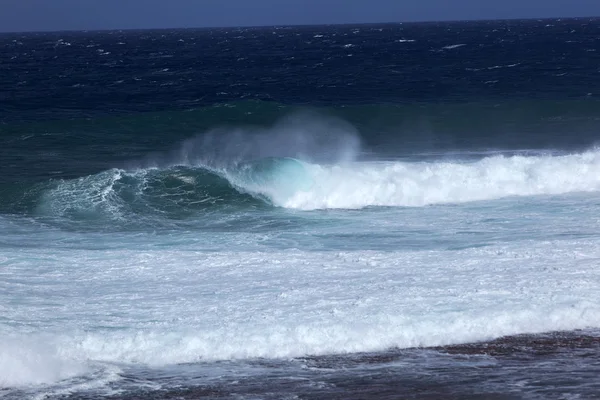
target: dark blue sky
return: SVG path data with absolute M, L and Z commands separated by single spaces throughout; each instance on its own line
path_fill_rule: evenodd
M 545 17 L 600 16 L 600 0 L 0 0 L 0 31 L 60 30 L 188 27 L 221 26 L 305 24 L 381 22 L 394 22 L 428 20 L 480 19 Z

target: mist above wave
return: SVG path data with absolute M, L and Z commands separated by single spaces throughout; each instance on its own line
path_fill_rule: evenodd
M 355 160 L 361 149 L 361 140 L 357 129 L 349 123 L 341 119 L 306 111 L 288 115 L 269 127 L 253 126 L 220 127 L 204 132 L 184 141 L 173 150 L 160 154 L 154 154 L 139 162 L 131 163 L 127 167 L 139 168 L 172 166 L 177 165 L 200 166 L 219 169 L 226 168 L 238 163 L 272 157 L 289 157 L 317 163 L 342 163 Z

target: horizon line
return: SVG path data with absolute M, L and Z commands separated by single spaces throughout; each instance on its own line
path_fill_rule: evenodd
M 392 21 L 368 22 L 323 23 L 317 24 L 300 23 L 294 24 L 238 25 L 206 26 L 184 26 L 162 27 L 154 28 L 150 27 L 136 28 L 110 28 L 88 29 L 33 30 L 13 31 L 4 31 L 0 30 L 0 35 L 5 34 L 53 33 L 57 33 L 68 32 L 72 33 L 81 32 L 103 32 L 126 31 L 149 31 L 172 30 L 199 30 L 222 29 L 251 28 L 270 28 L 295 27 L 345 26 L 372 25 L 391 25 L 441 23 L 493 22 L 502 21 L 563 20 L 594 19 L 600 19 L 600 15 L 595 16 L 544 17 L 521 17 L 499 18 L 461 19 L 430 20 Z

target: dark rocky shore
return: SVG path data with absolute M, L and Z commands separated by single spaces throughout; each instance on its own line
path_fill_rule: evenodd
M 493 400 L 524 399 L 600 399 L 600 332 L 573 331 L 531 335 L 510 336 L 487 342 L 419 349 L 392 349 L 386 352 L 309 357 L 285 361 L 257 360 L 252 363 L 261 367 L 265 374 L 250 376 L 236 373 L 233 363 L 230 375 L 212 379 L 209 385 L 180 386 L 176 388 L 129 393 L 108 397 L 112 400 L 173 399 L 181 400 L 206 399 L 418 399 L 426 400 L 441 399 Z M 69 399 L 82 398 L 78 396 Z

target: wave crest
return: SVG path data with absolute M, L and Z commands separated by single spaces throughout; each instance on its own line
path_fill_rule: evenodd
M 301 209 L 360 208 L 371 206 L 397 206 L 416 207 L 436 204 L 459 203 L 497 199 L 512 196 L 554 195 L 575 192 L 588 192 L 600 190 L 600 151 L 591 151 L 586 153 L 557 156 L 548 155 L 528 156 L 508 156 L 498 155 L 484 158 L 474 162 L 448 161 L 424 162 L 380 162 L 325 166 L 313 165 L 309 169 L 315 183 L 310 190 L 296 192 L 293 196 L 278 204 L 284 207 Z
M 600 190 L 600 151 L 593 150 L 585 153 L 566 155 L 507 156 L 499 155 L 486 157 L 477 161 L 383 162 L 358 162 L 334 164 L 312 164 L 289 158 L 271 157 L 239 163 L 217 170 L 205 167 L 178 166 L 160 169 L 154 168 L 131 171 L 113 169 L 73 180 L 60 181 L 42 192 L 37 202 L 36 211 L 39 215 L 83 221 L 133 221 L 157 223 L 161 218 L 180 220 L 191 218 L 209 218 L 214 209 L 224 213 L 273 206 L 305 210 L 344 208 L 348 209 L 375 206 L 398 207 L 417 207 L 436 204 L 463 203 L 497 199 L 513 196 L 555 195 L 576 192 L 591 192 Z
M 90 222 L 94 220 L 116 220 L 131 221 L 133 216 L 161 216 L 170 219 L 183 219 L 216 206 L 242 206 L 246 204 L 254 204 L 258 201 L 246 193 L 236 190 L 222 174 L 204 168 L 174 167 L 165 169 L 149 169 L 130 171 L 114 169 L 72 180 L 60 181 L 52 188 L 43 192 L 36 211 L 43 215 Z

